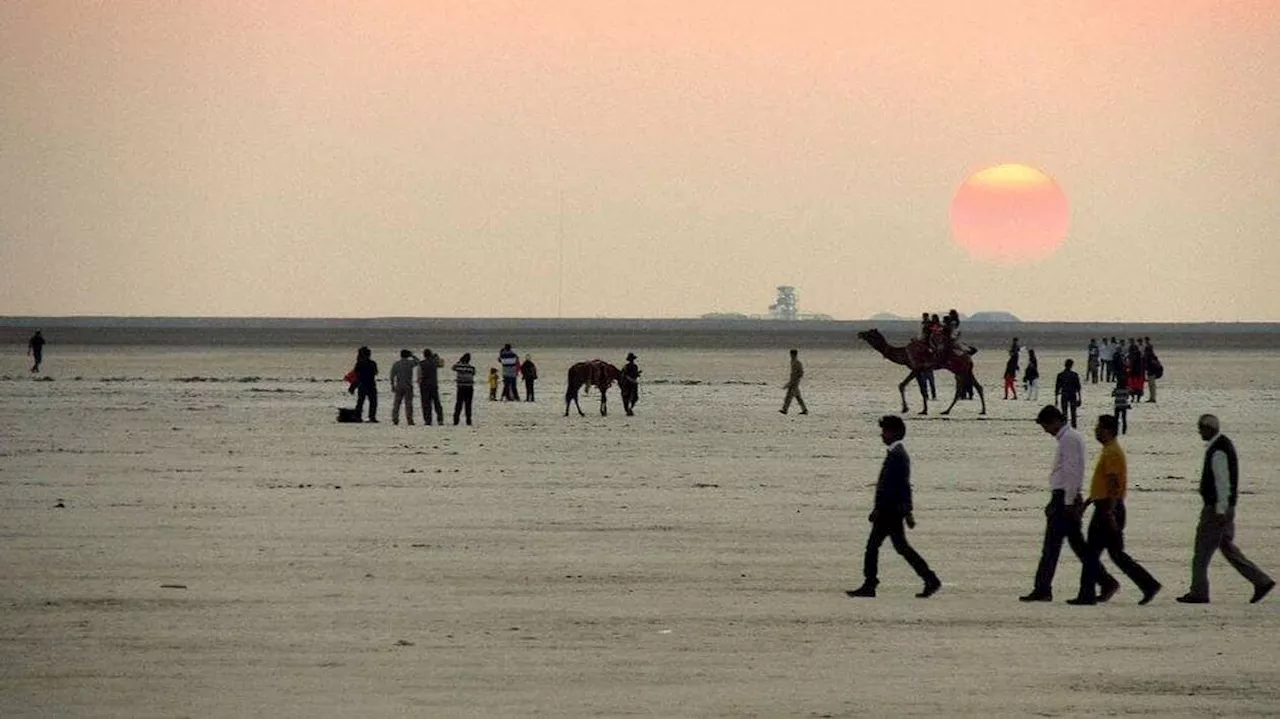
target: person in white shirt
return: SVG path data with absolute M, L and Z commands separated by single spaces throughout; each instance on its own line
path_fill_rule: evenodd
M 1192 568 L 1191 587 L 1187 594 L 1177 598 L 1177 602 L 1193 604 L 1210 603 L 1208 566 L 1215 551 L 1219 550 L 1231 565 L 1254 586 L 1251 603 L 1258 603 L 1276 586 L 1276 582 L 1248 559 L 1234 543 L 1234 527 L 1235 510 L 1239 493 L 1239 466 L 1236 451 L 1231 440 L 1220 432 L 1220 421 L 1215 415 L 1205 414 L 1198 419 L 1198 430 L 1206 445 L 1200 480 L 1200 493 L 1204 504 L 1196 530 Z
M 1044 511 L 1047 519 L 1041 555 L 1032 592 L 1019 598 L 1025 602 L 1052 601 L 1052 584 L 1064 538 L 1082 563 L 1088 561 L 1090 556 L 1081 530 L 1083 507 L 1081 493 L 1084 477 L 1086 458 L 1086 444 L 1083 436 L 1068 424 L 1059 407 L 1049 405 L 1040 409 L 1036 421 L 1044 431 L 1055 438 L 1057 446 L 1054 462 L 1049 479 L 1051 498 Z M 1104 602 L 1110 599 L 1119 588 L 1119 582 L 1099 565 L 1097 601 Z

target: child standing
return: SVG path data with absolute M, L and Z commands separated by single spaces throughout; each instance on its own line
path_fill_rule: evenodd
M 497 391 L 499 384 L 499 376 L 497 368 L 491 367 L 489 371 L 488 379 L 489 397 L 489 401 L 497 401 Z

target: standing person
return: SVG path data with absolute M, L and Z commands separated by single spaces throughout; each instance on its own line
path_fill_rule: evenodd
M 413 405 L 414 389 L 414 373 L 420 362 L 408 350 L 403 348 L 400 352 L 400 359 L 392 365 L 390 372 L 390 382 L 393 395 L 392 423 L 398 426 L 401 406 L 403 403 L 407 424 L 410 426 L 414 425 Z
M 444 425 L 442 405 L 439 392 L 438 371 L 444 364 L 443 359 L 429 348 L 425 348 L 422 360 L 419 364 L 419 387 L 422 411 L 426 425 L 430 426 L 433 422 L 433 409 L 440 425 Z
M 1101 345 L 1099 349 L 1099 357 L 1102 374 L 1102 381 L 1107 383 L 1114 382 L 1111 362 L 1113 353 L 1109 338 L 1103 337 Z
M 28 345 L 28 356 L 33 357 L 33 364 L 29 371 L 36 374 L 40 371 L 43 357 L 43 348 L 46 343 L 41 331 L 37 330 L 29 340 Z
M 627 416 L 633 416 L 633 410 L 638 400 L 638 378 L 642 372 L 636 363 L 637 356 L 630 351 L 626 357 L 626 362 L 621 372 L 619 386 L 624 410 Z
M 864 583 L 857 589 L 845 591 L 849 597 L 875 597 L 878 584 L 878 553 L 884 539 L 890 539 L 895 550 L 901 555 L 924 582 L 924 588 L 916 597 L 929 598 L 942 586 L 940 580 L 925 561 L 907 541 L 904 527 L 915 529 L 910 478 L 910 459 L 903 442 L 907 430 L 902 419 L 892 414 L 880 418 L 881 439 L 888 448 L 877 482 L 873 509 L 868 519 L 872 526 L 864 554 Z
M 790 358 L 790 374 L 788 382 L 784 386 L 786 393 L 783 405 L 779 412 L 786 415 L 793 400 L 797 402 L 800 407 L 802 415 L 808 414 L 807 407 L 800 393 L 800 383 L 804 374 L 803 363 L 798 359 L 798 349 L 789 350 Z
M 1121 434 L 1127 434 L 1127 415 L 1130 408 L 1130 391 L 1124 375 L 1125 374 L 1121 373 L 1116 376 L 1116 385 L 1112 392 L 1114 402 L 1113 406 L 1114 414 L 1119 424 Z
M 1099 368 L 1101 351 L 1095 338 L 1091 338 L 1087 347 L 1087 360 L 1086 375 L 1090 384 L 1097 384 L 1099 381 Z
M 1152 403 L 1157 402 L 1157 385 L 1156 380 L 1160 379 L 1163 375 L 1163 368 L 1162 364 L 1156 355 L 1149 336 L 1144 339 L 1143 362 L 1149 389 L 1149 397 L 1146 401 Z
M 922 395 L 928 395 L 932 401 L 937 399 L 935 378 L 933 370 L 925 370 L 918 372 L 916 378 Z
M 1003 377 L 1004 383 L 1004 395 L 1003 399 L 1008 400 L 1012 393 L 1012 399 L 1017 400 L 1016 384 L 1016 380 L 1018 368 L 1018 360 L 1016 354 L 1011 352 L 1007 361 Z
M 1082 389 L 1080 377 L 1073 369 L 1073 359 L 1067 359 L 1064 363 L 1064 370 L 1057 375 L 1055 382 L 1055 402 L 1058 402 L 1063 414 L 1070 417 L 1070 424 L 1072 428 L 1077 428 L 1077 408 L 1081 404 L 1082 394 Z
M 1129 387 L 1131 395 L 1136 402 L 1141 402 L 1144 392 L 1146 371 L 1144 365 L 1142 351 L 1135 340 L 1131 338 L 1129 342 L 1127 353 L 1127 369 L 1129 376 Z
M 520 372 L 523 377 L 526 389 L 525 402 L 535 402 L 535 397 L 534 384 L 538 377 L 536 365 L 534 363 L 530 354 L 526 354 L 523 362 L 520 367 Z
M 1083 482 L 1086 449 L 1083 436 L 1076 430 L 1069 427 L 1062 413 L 1056 406 L 1046 405 L 1039 411 L 1036 421 L 1046 433 L 1054 437 L 1057 447 L 1049 481 L 1052 496 L 1044 511 L 1047 519 L 1041 555 L 1036 573 L 1032 592 L 1019 598 L 1024 602 L 1052 602 L 1052 584 L 1064 538 L 1082 563 L 1087 561 L 1088 553 L 1087 546 L 1081 532 L 1082 500 L 1080 495 Z M 1097 570 L 1101 591 L 1098 597 L 1100 601 L 1108 601 L 1120 585 L 1100 565 Z
M 1031 401 L 1038 400 L 1039 379 L 1038 360 L 1034 349 L 1028 349 L 1028 364 L 1024 371 L 1023 377 L 1024 385 L 1026 392 L 1026 400 Z
M 498 355 L 502 374 L 502 401 L 519 401 L 517 386 L 517 379 L 519 360 L 518 356 L 509 343 L 503 346 Z
M 368 422 L 377 423 L 376 413 L 378 401 L 376 379 L 379 372 L 377 364 L 371 357 L 371 350 L 367 346 L 363 346 L 358 349 L 357 357 L 353 370 L 356 379 L 349 387 L 349 393 L 357 393 L 356 415 L 360 417 L 365 401 L 369 402 Z
M 1066 603 L 1078 605 L 1091 605 L 1099 602 L 1095 590 L 1098 580 L 1102 551 L 1106 551 L 1118 568 L 1138 586 L 1142 593 L 1140 605 L 1148 604 L 1161 589 L 1162 585 L 1124 550 L 1124 530 L 1126 522 L 1127 464 L 1124 452 L 1116 439 L 1118 425 L 1114 415 L 1099 415 L 1095 429 L 1095 438 L 1102 446 L 1091 480 L 1089 502 L 1094 508 L 1087 535 L 1088 560 L 1083 565 L 1079 595 Z
M 498 401 L 499 376 L 499 372 L 497 368 L 491 367 L 488 374 L 488 381 L 489 401 Z M 503 397 L 503 401 L 507 401 L 508 397 L 505 385 L 503 388 L 504 393 Z
M 1202 466 L 1199 491 L 1204 503 L 1196 530 L 1190 589 L 1185 595 L 1177 598 L 1178 602 L 1196 604 L 1210 602 L 1210 586 L 1208 576 L 1208 567 L 1214 552 L 1220 550 L 1230 565 L 1253 585 L 1254 591 L 1250 603 L 1260 602 L 1277 584 L 1274 580 L 1249 560 L 1234 543 L 1235 525 L 1235 513 L 1239 491 L 1239 466 L 1237 453 L 1231 440 L 1220 432 L 1220 420 L 1212 414 L 1204 414 L 1198 419 L 1199 434 L 1207 445 Z
M 476 369 L 471 363 L 471 356 L 469 352 L 463 354 L 458 361 L 451 367 L 455 374 L 456 394 L 455 405 L 453 415 L 453 424 L 458 426 L 460 418 L 465 410 L 466 425 L 472 426 L 472 408 L 474 384 Z

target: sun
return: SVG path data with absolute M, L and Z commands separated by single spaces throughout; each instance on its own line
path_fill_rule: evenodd
M 975 171 L 961 184 L 951 202 L 950 217 L 953 238 L 976 259 L 999 264 L 1016 264 L 1044 259 L 1052 255 L 1066 239 L 1069 225 L 1070 211 L 1066 195 L 1053 179 L 1038 169 L 1023 164 L 1002 164 Z

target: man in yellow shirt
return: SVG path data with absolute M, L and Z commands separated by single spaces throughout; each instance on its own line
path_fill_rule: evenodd
M 1127 490 L 1127 466 L 1124 451 L 1117 442 L 1118 422 L 1113 415 L 1100 415 L 1095 428 L 1095 437 L 1102 447 L 1091 481 L 1089 503 L 1094 504 L 1094 512 L 1087 533 L 1087 553 L 1082 569 L 1080 594 L 1067 603 L 1075 605 L 1091 605 L 1109 599 L 1114 590 L 1097 597 L 1095 590 L 1101 570 L 1101 554 L 1105 549 L 1116 566 L 1137 585 L 1142 592 L 1141 604 L 1148 604 L 1163 587 L 1157 580 L 1124 551 L 1125 501 Z

